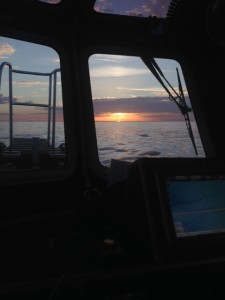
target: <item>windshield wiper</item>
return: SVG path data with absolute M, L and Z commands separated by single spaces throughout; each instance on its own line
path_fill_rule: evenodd
M 159 82 L 163 87 L 168 94 L 170 100 L 175 102 L 184 117 L 188 132 L 194 148 L 196 155 L 198 155 L 198 153 L 193 133 L 189 116 L 189 112 L 193 110 L 189 107 L 188 107 L 186 103 L 182 85 L 181 82 L 179 73 L 178 68 L 176 68 L 178 81 L 179 93 L 178 93 L 168 81 L 165 77 L 162 71 L 156 62 L 155 59 L 147 57 L 141 57 L 142 60 L 146 65 Z M 172 90 L 175 95 L 175 96 L 171 93 L 170 89 Z M 167 85 L 163 82 L 166 81 Z M 168 84 L 169 88 L 167 86 Z

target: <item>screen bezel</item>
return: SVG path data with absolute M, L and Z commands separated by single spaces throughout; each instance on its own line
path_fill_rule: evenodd
M 159 237 L 155 240 L 157 247 L 157 255 L 162 260 L 176 260 L 199 259 L 203 258 L 208 259 L 212 259 L 224 256 L 225 258 L 225 232 L 209 233 L 205 233 L 201 235 L 194 235 L 177 237 L 174 226 L 173 218 L 171 209 L 169 205 L 166 187 L 166 182 L 167 178 L 175 176 L 206 176 L 214 178 L 221 176 L 225 176 L 225 162 L 212 159 L 193 159 L 189 158 L 179 159 L 169 159 L 171 158 L 154 161 L 153 163 L 152 159 L 145 159 L 140 161 L 140 167 L 142 175 L 144 192 L 146 202 L 149 202 L 149 216 L 152 228 L 154 228 L 154 233 L 155 237 Z
M 197 227 L 203 225 L 202 228 L 196 228 L 189 231 L 185 231 L 181 219 L 175 222 L 175 215 L 192 215 L 193 220 L 197 220 L 198 215 L 202 214 L 206 216 L 212 212 L 216 213 L 216 212 L 225 210 L 225 205 L 224 200 L 225 190 L 220 189 L 225 187 L 225 175 L 216 173 L 212 175 L 206 174 L 200 174 L 182 175 L 170 176 L 165 178 L 167 203 L 170 203 L 169 205 L 171 214 L 173 217 L 173 225 L 175 230 L 175 234 L 177 238 L 196 236 L 200 237 L 204 235 L 210 234 L 225 233 L 225 224 L 220 228 L 204 228 L 204 224 L 198 223 Z M 192 201 L 192 203 L 196 202 L 196 198 L 202 200 L 201 201 L 201 204 L 197 203 L 199 205 L 193 209 L 186 210 L 179 210 L 175 213 L 171 205 L 171 200 L 170 193 L 174 193 L 174 188 L 176 188 L 176 184 L 180 191 L 180 186 L 184 188 L 184 193 L 186 194 L 183 200 L 187 200 L 187 196 L 195 197 Z M 213 199 L 208 197 L 211 195 L 216 201 L 216 198 L 223 201 L 219 207 L 211 207 Z M 181 228 L 176 231 L 176 222 L 182 223 L 177 226 Z M 219 195 L 215 193 L 219 188 L 222 194 Z M 207 210 L 202 204 L 203 204 L 209 205 Z M 182 196 L 179 190 L 177 194 L 178 197 Z M 196 194 L 193 196 L 193 188 Z M 172 189 L 168 186 L 172 184 Z M 206 195 L 206 199 L 202 198 Z M 209 200 L 209 203 L 205 202 Z M 215 205 L 217 204 L 215 201 Z

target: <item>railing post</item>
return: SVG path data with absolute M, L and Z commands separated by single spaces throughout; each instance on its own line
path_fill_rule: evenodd
M 10 144 L 10 148 L 13 144 L 13 97 L 12 80 L 12 69 L 13 68 L 9 67 L 9 130 Z
M 55 131 L 56 113 L 57 79 L 57 73 L 60 72 L 60 69 L 56 69 L 54 70 L 50 73 L 45 73 L 25 71 L 12 69 L 12 68 L 11 64 L 7 62 L 3 62 L 0 66 L 0 89 L 1 87 L 2 72 L 5 65 L 9 66 L 9 132 L 10 146 L 14 145 L 13 144 L 13 105 L 28 106 L 32 106 L 43 107 L 48 108 L 48 122 L 47 127 L 48 125 L 47 134 L 47 141 L 50 142 L 50 135 L 52 138 L 52 147 L 55 147 Z M 42 76 L 48 76 L 49 78 L 49 87 L 48 100 L 48 104 L 27 103 L 19 102 L 13 102 L 13 92 L 12 73 L 26 74 Z M 52 132 L 51 129 L 51 118 L 52 120 Z M 53 91 L 52 93 L 52 89 L 53 87 Z
M 56 91 L 57 75 L 57 70 L 55 70 L 53 74 L 53 116 L 52 133 L 52 146 L 55 147 L 55 127 L 56 115 L 55 117 L 56 113 Z
M 48 98 L 49 96 L 48 103 L 48 124 L 47 141 L 50 142 L 50 138 L 51 126 L 51 111 L 52 107 L 51 109 L 52 102 L 51 104 L 52 100 L 51 101 L 52 97 L 52 74 L 50 74 L 49 77 L 49 93 Z
M 4 66 L 8 66 L 9 68 L 9 143 L 11 147 L 13 143 L 13 101 L 12 84 L 12 66 L 11 64 L 7 62 L 3 62 L 0 66 L 0 88 L 1 90 L 1 86 L 2 74 Z

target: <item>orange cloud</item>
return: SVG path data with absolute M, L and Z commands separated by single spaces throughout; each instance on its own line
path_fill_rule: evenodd
M 19 82 L 13 82 L 13 84 L 20 86 L 27 86 L 42 85 L 49 85 L 49 84 L 48 82 L 32 81 L 23 81 Z
M 13 52 L 17 51 L 10 45 L 6 43 L 0 43 L 0 59 L 6 58 L 11 55 L 15 53 Z

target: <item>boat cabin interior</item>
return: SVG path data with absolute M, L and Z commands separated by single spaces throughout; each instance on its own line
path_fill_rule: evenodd
M 0 299 L 47 299 L 105 300 L 152 299 L 225 299 L 225 143 L 223 139 L 225 128 L 224 105 L 225 96 L 221 90 L 224 84 L 225 52 L 225 0 L 16 0 L 1 0 L 0 11 L 0 236 L 1 243 Z

